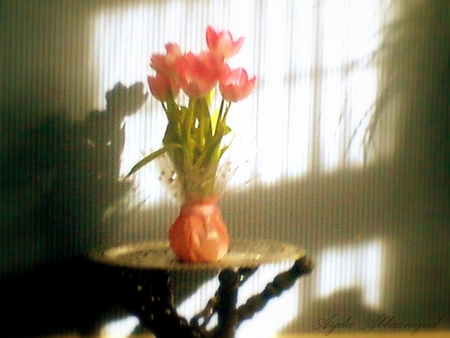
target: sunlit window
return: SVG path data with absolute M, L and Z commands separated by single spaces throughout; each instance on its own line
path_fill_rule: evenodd
M 339 291 L 346 290 L 356 290 L 361 293 L 363 305 L 373 309 L 379 309 L 381 306 L 384 270 L 383 270 L 385 263 L 383 255 L 384 248 L 381 241 L 373 240 L 375 241 L 342 247 L 336 247 L 327 249 L 321 256 L 318 261 L 318 298 L 325 298 L 330 296 Z
M 246 40 L 243 48 L 233 61 L 259 77 L 258 89 L 247 99 L 234 105 L 228 120 L 236 134 L 238 146 L 231 159 L 241 166 L 228 186 L 230 190 L 249 181 L 261 185 L 268 185 L 287 178 L 298 178 L 307 174 L 333 171 L 344 166 L 348 168 L 361 166 L 365 159 L 364 136 L 371 117 L 370 110 L 377 95 L 378 67 L 372 56 L 380 44 L 379 32 L 384 20 L 383 0 L 321 0 L 279 0 L 181 1 L 165 1 L 115 2 L 94 16 L 95 36 L 93 40 L 96 52 L 94 58 L 98 70 L 99 86 L 98 106 L 104 105 L 103 94 L 118 82 L 128 85 L 138 82 L 146 83 L 151 70 L 148 64 L 151 53 L 163 53 L 165 42 L 178 42 L 183 50 L 197 52 L 206 47 L 204 33 L 209 23 L 218 29 L 228 29 L 236 36 L 245 36 Z M 324 252 L 320 259 L 318 297 L 327 297 L 337 290 L 348 288 L 360 288 L 366 306 L 374 308 L 380 306 L 381 264 L 382 246 L 378 241 L 359 246 L 335 249 Z M 165 116 L 158 102 L 151 97 L 144 108 L 133 116 L 125 118 L 126 142 L 122 158 L 121 172 L 124 176 L 138 160 L 160 147 L 166 124 Z M 264 327 L 264 332 L 271 336 L 301 313 L 296 286 L 263 311 L 270 317 L 262 314 L 252 322 L 252 327 Z M 148 204 L 158 204 L 169 197 L 159 181 L 161 169 L 157 162 L 140 171 L 136 176 L 136 184 Z M 181 313 L 189 317 L 197 311 L 198 300 L 189 299 L 179 307 Z M 271 273 L 260 275 L 257 282 L 250 282 L 242 294 L 246 297 L 255 292 Z M 126 331 L 137 325 L 134 317 L 120 325 Z M 280 308 L 288 308 L 283 318 L 269 321 Z M 217 289 L 214 280 L 204 285 L 200 292 Z M 348 269 L 348 274 L 333 274 L 334 269 Z M 239 332 L 246 332 L 244 324 Z
M 118 82 L 130 85 L 138 81 L 145 83 L 151 71 L 148 65 L 151 53 L 164 52 L 164 44 L 170 41 L 179 43 L 183 50 L 198 51 L 205 47 L 204 32 L 209 23 L 219 29 L 229 29 L 236 36 L 246 36 L 244 47 L 234 61 L 260 77 L 258 89 L 251 97 L 233 106 L 229 121 L 238 138 L 239 149 L 247 149 L 234 158 L 237 166 L 244 163 L 229 185 L 230 189 L 249 180 L 259 184 L 269 184 L 288 177 L 297 177 L 313 171 L 330 171 L 344 166 L 360 166 L 364 159 L 363 137 L 370 118 L 368 113 L 377 93 L 377 68 L 371 57 L 379 44 L 379 31 L 382 20 L 382 1 L 372 0 L 362 2 L 357 0 L 321 1 L 245 1 L 235 0 L 226 2 L 214 1 L 176 1 L 122 2 L 98 13 L 95 18 L 95 59 L 99 74 L 99 93 L 104 93 Z M 158 102 L 152 97 L 142 111 L 126 119 L 127 140 L 122 159 L 122 173 L 126 174 L 134 163 L 160 146 L 166 121 Z M 158 168 L 149 167 L 138 174 L 137 179 L 149 203 L 156 203 L 165 197 L 158 181 Z M 104 104 L 103 94 L 98 99 L 99 105 Z

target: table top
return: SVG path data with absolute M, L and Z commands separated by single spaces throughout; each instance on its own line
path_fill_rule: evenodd
M 114 266 L 146 270 L 163 270 L 167 271 L 184 270 L 206 270 L 219 271 L 225 269 L 250 268 L 255 268 L 263 264 L 278 263 L 289 261 L 294 261 L 303 257 L 305 253 L 303 248 L 281 242 L 266 240 L 237 240 L 231 242 L 230 249 L 223 259 L 216 263 L 182 263 L 178 261 L 170 248 L 169 243 L 165 241 L 151 241 L 134 243 L 108 248 L 101 248 L 93 250 L 89 253 L 88 258 L 99 263 Z

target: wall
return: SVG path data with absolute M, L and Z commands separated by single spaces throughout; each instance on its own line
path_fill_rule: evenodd
M 448 269 L 449 208 L 449 126 L 448 107 L 450 66 L 448 8 L 446 2 L 407 1 L 397 3 L 400 20 L 393 23 L 380 54 L 386 72 L 381 79 L 388 96 L 378 102 L 377 112 L 381 123 L 394 112 L 401 114 L 395 129 L 396 152 L 393 158 L 362 168 L 305 176 L 300 179 L 288 179 L 264 186 L 251 185 L 239 191 L 229 193 L 223 200 L 222 207 L 233 237 L 276 239 L 304 246 L 309 255 L 319 263 L 314 273 L 300 283 L 299 299 L 302 311 L 287 329 L 293 331 L 313 331 L 319 320 L 337 314 L 342 319 L 352 315 L 356 324 L 385 313 L 405 322 L 432 322 L 443 316 L 439 329 L 449 329 L 450 273 Z M 96 151 L 85 142 L 99 131 L 88 129 L 93 121 L 105 107 L 98 105 L 98 82 L 90 58 L 92 19 L 103 2 L 47 1 L 23 2 L 6 1 L 1 3 L 1 147 L 1 230 L 0 247 L 2 298 L 12 300 L 1 305 L 10 314 L 2 324 L 5 331 L 19 336 L 62 331 L 94 332 L 107 317 L 124 316 L 123 310 L 115 303 L 113 282 L 106 280 L 78 257 L 85 251 L 100 244 L 107 245 L 143 239 L 165 238 L 166 224 L 176 213 L 176 205 L 164 205 L 114 213 L 106 223 L 102 221 L 103 214 L 112 203 L 128 191 L 131 187 L 106 175 L 116 169 L 122 142 L 122 131 L 117 120 L 108 121 L 112 133 L 94 140 L 98 144 L 110 138 L 116 142 L 110 158 L 102 158 L 99 165 Z M 353 263 L 365 268 L 364 274 L 380 268 L 381 293 L 375 305 L 364 305 L 364 282 L 358 279 L 363 273 L 355 273 L 355 281 L 345 284 L 342 278 Z M 368 267 L 343 253 L 349 248 L 355 253 L 369 243 L 377 243 L 382 253 L 382 264 Z M 334 276 L 324 276 L 322 257 L 332 249 L 339 268 Z M 321 285 L 332 280 L 342 281 L 331 294 L 321 295 Z M 129 89 L 126 95 L 133 95 L 136 102 L 141 99 L 135 90 Z M 122 114 L 134 113 L 131 107 Z

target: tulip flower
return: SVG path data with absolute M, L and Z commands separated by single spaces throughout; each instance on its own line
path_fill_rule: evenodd
M 180 48 L 177 44 L 170 43 L 165 45 L 166 51 L 166 55 L 160 54 L 153 54 L 151 60 L 150 66 L 154 69 L 159 73 L 161 73 L 167 77 L 172 77 L 176 76 L 176 62 L 182 55 Z
M 198 55 L 198 56 L 191 53 L 186 54 L 179 59 L 177 63 L 178 76 L 179 83 L 184 92 L 191 98 L 203 98 L 208 94 L 217 83 L 221 75 L 224 66 L 223 59 L 220 57 L 211 53 L 204 52 Z
M 165 102 L 169 99 L 170 96 L 175 97 L 179 94 L 180 88 L 178 84 L 173 80 L 159 73 L 154 77 L 148 77 L 148 82 L 151 93 L 156 98 L 160 101 Z
M 226 66 L 221 77 L 219 84 L 219 89 L 222 95 L 223 99 L 229 102 L 236 102 L 241 100 L 247 97 L 253 90 L 255 86 L 256 80 L 256 76 L 248 80 L 248 75 L 245 69 L 241 68 L 230 70 L 228 66 Z
M 242 46 L 244 42 L 244 38 L 242 37 L 235 41 L 233 39 L 230 32 L 226 31 L 216 31 L 209 25 L 206 32 L 206 39 L 208 47 L 211 53 L 217 54 L 222 56 L 227 59 L 237 54 Z

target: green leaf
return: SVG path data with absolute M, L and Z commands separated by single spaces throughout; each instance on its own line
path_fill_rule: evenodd
M 211 116 L 211 120 L 212 134 L 214 135 L 216 132 L 217 123 L 219 116 L 220 111 L 218 107 L 213 113 Z
M 170 95 L 169 99 L 168 99 L 166 108 L 165 110 L 169 123 L 179 123 L 180 119 L 180 114 L 181 114 L 179 106 L 176 103 L 172 95 Z
M 125 180 L 130 176 L 132 175 L 140 169 L 155 159 L 167 152 L 167 147 L 163 147 L 158 150 L 146 156 L 135 165 L 133 166 L 131 170 L 126 176 L 124 179 Z
M 214 99 L 216 90 L 214 88 L 206 95 L 205 99 L 204 97 L 206 104 L 209 106 L 207 107 L 211 107 L 213 100 Z

